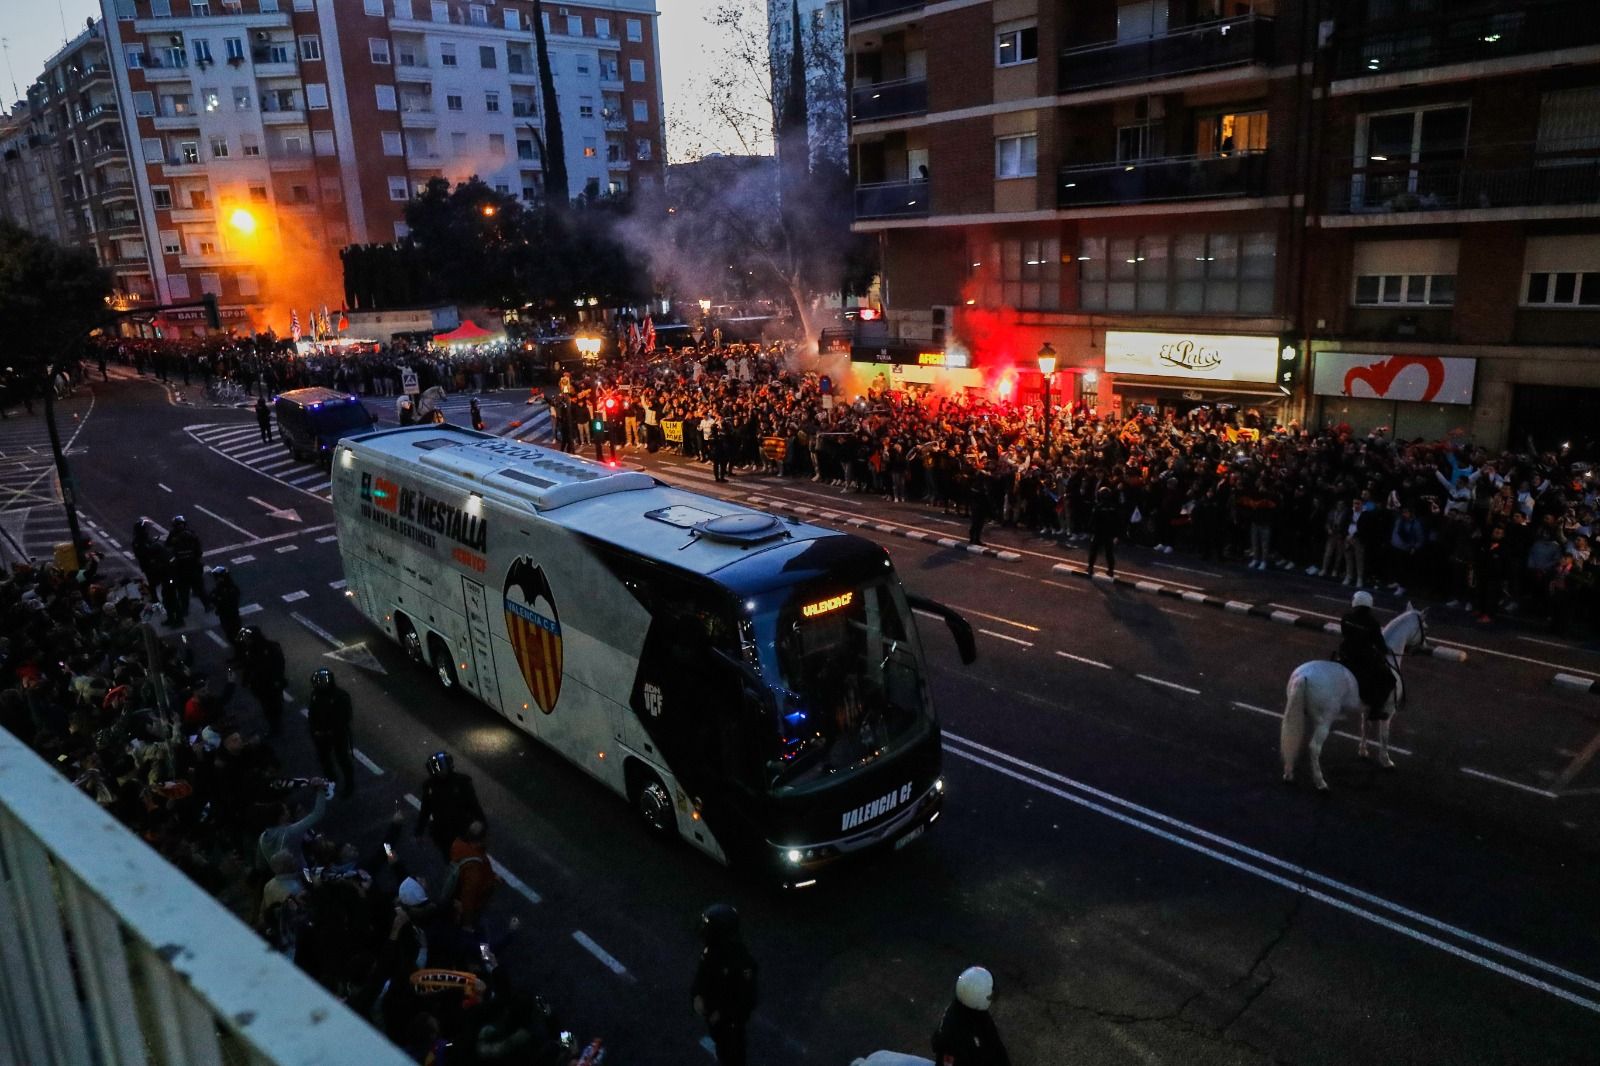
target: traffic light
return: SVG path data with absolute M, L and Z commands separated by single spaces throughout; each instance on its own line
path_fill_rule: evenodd
M 597 433 L 604 433 L 607 429 L 607 423 L 615 420 L 618 407 L 618 400 L 613 394 L 604 398 L 594 410 L 593 431 Z

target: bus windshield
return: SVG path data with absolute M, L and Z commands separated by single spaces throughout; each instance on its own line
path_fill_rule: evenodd
M 916 743 L 934 724 L 921 673 L 921 658 L 905 597 L 897 582 L 886 579 L 851 589 L 827 590 L 788 600 L 776 611 L 773 639 L 761 641 L 764 668 L 773 679 L 778 701 L 778 752 L 769 766 L 772 787 L 813 785 Z

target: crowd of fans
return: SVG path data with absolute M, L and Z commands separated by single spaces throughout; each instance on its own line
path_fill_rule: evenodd
M 223 680 L 197 669 L 184 643 L 156 635 L 161 612 L 140 580 L 106 578 L 92 565 L 75 573 L 19 565 L 0 581 L 0 726 L 22 739 L 89 796 L 333 993 L 370 1019 L 418 1062 L 434 1061 L 451 1041 L 450 1063 L 568 1063 L 574 1056 L 561 1048 L 555 1021 L 545 1004 L 511 986 L 497 960 L 517 923 L 492 923 L 483 912 L 496 883 L 488 865 L 482 812 L 457 824 L 425 809 L 415 832 L 444 836 L 445 872 L 430 893 L 431 851 L 413 843 L 398 806 L 387 830 L 344 840 L 325 830 L 334 790 L 324 777 L 296 776 L 287 768 L 282 735 L 269 741 L 258 734 L 262 710 L 239 705 L 233 666 Z M 236 649 L 238 671 L 249 675 L 248 650 Z
M 714 466 L 798 477 L 971 515 L 976 540 L 986 518 L 1070 545 L 1085 543 L 1110 510 L 1116 537 L 1160 551 L 1242 562 L 1251 569 L 1297 570 L 1354 587 L 1427 595 L 1487 622 L 1502 611 L 1542 613 L 1562 632 L 1580 615 L 1596 619 L 1600 563 L 1591 555 L 1598 491 L 1591 469 L 1566 450 L 1488 452 L 1461 439 L 1396 441 L 1383 434 L 1274 424 L 1256 411 L 1202 406 L 1173 419 L 1142 410 L 1115 417 L 1061 406 L 1052 411 L 1048 452 L 1040 406 L 998 401 L 976 390 L 955 394 L 890 389 L 881 375 L 849 396 L 825 373 L 802 370 L 791 346 L 733 346 L 631 359 L 586 382 L 563 379 L 553 414 L 558 438 L 571 449 L 591 444 L 592 413 L 607 397 L 620 398 L 621 426 L 607 428 L 618 444 L 673 449 Z

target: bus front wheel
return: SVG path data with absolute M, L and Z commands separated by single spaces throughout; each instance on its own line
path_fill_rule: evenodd
M 425 660 L 422 643 L 414 627 L 406 617 L 402 615 L 396 618 L 397 637 L 406 655 L 413 663 L 424 664 Z
M 670 794 L 665 786 L 654 773 L 646 770 L 636 774 L 634 785 L 634 806 L 640 817 L 654 834 L 667 836 L 676 830 L 676 819 Z

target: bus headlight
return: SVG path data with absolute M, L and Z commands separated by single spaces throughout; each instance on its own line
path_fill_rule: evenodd
M 802 852 L 798 849 L 789 849 L 786 853 L 786 857 L 789 863 L 796 865 L 800 864 L 803 858 Z
M 940 777 L 935 780 L 934 787 L 935 791 L 942 793 L 945 787 L 944 781 L 942 777 Z

